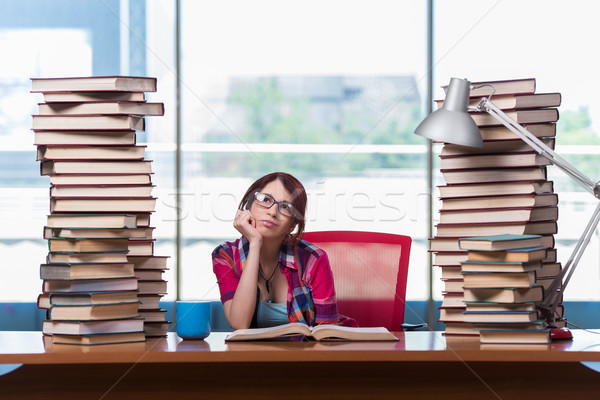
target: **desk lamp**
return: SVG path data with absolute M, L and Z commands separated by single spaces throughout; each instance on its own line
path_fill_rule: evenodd
M 546 158 L 595 197 L 600 200 L 600 183 L 595 183 L 557 154 L 549 147 L 511 118 L 490 101 L 495 91 L 494 85 L 486 84 L 471 88 L 471 82 L 465 79 L 452 78 L 449 85 L 443 106 L 424 119 L 415 130 L 415 134 L 437 141 L 472 147 L 482 147 L 483 142 L 479 129 L 467 111 L 486 112 L 496 119 L 530 146 L 535 151 Z M 555 324 L 556 310 L 565 289 L 590 239 L 600 220 L 600 201 L 569 258 L 561 271 L 556 277 L 545 294 L 543 299 L 537 306 L 551 328 L 551 340 L 572 339 L 572 333 L 566 328 L 557 328 Z M 489 86 L 493 89 L 490 95 L 481 99 L 477 106 L 469 106 L 469 90 Z

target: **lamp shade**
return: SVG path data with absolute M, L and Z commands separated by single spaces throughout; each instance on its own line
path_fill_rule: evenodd
M 467 79 L 452 78 L 449 85 L 444 103 L 442 107 L 432 113 L 422 121 L 416 129 L 415 134 L 437 141 L 472 147 L 483 147 L 483 141 L 479 130 L 476 124 L 469 114 L 467 110 L 469 98 L 470 83 Z

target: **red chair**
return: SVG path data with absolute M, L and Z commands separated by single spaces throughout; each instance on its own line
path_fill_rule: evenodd
M 382 233 L 351 231 L 324 231 L 320 232 L 305 232 L 303 239 L 324 249 L 328 254 L 334 277 L 339 313 L 357 320 L 359 326 L 368 327 L 384 326 L 392 331 L 401 331 L 404 319 L 405 299 L 410 251 L 412 239 L 408 236 Z

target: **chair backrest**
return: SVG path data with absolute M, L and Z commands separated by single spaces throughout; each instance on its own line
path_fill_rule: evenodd
M 303 239 L 324 249 L 328 254 L 334 277 L 339 313 L 357 320 L 359 326 L 371 327 L 383 326 L 393 331 L 400 331 L 404 318 L 405 299 L 410 251 L 412 241 L 409 236 L 371 232 L 349 231 L 323 231 L 319 232 L 305 232 Z

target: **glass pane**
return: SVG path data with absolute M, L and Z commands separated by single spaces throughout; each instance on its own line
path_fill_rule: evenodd
M 219 242 L 238 238 L 231 223 L 239 200 L 252 181 L 271 171 L 287 171 L 302 180 L 309 195 L 307 230 L 335 229 L 383 231 L 410 235 L 414 238 L 408 298 L 423 300 L 426 296 L 426 235 L 427 217 L 425 141 L 411 133 L 422 118 L 425 68 L 425 2 L 400 3 L 392 1 L 358 2 L 336 1 L 322 2 L 228 1 L 207 3 L 182 2 L 183 139 L 184 247 L 182 251 L 183 276 L 181 292 L 183 298 L 219 298 L 209 254 Z
M 597 73 L 600 63 L 594 51 L 590 51 L 588 38 L 598 37 L 600 29 L 595 19 L 600 4 L 591 0 L 570 3 L 568 7 L 561 1 L 464 1 L 436 2 L 435 14 L 441 17 L 436 19 L 435 33 L 436 98 L 444 97 L 440 86 L 448 84 L 451 77 L 465 77 L 472 81 L 496 80 L 535 77 L 537 82 L 536 93 L 561 92 L 560 118 L 557 124 L 556 151 L 596 182 L 600 173 L 600 120 L 594 117 L 600 108 L 600 101 L 596 95 L 600 87 L 600 80 Z M 597 204 L 596 200 L 555 167 L 548 167 L 548 179 L 555 181 L 555 192 L 559 194 L 559 208 L 558 233 L 555 237 L 559 260 L 564 265 Z M 597 289 L 600 278 L 597 259 L 600 246 L 596 231 L 565 292 L 565 300 L 600 300 L 600 293 Z M 440 18 L 452 14 L 452 18 Z M 442 178 L 438 177 L 438 183 L 442 184 Z M 436 292 L 441 294 L 441 286 Z
M 30 115 L 37 113 L 37 103 L 44 101 L 41 95 L 30 93 L 30 78 L 105 75 L 125 75 L 156 76 L 159 83 L 158 93 L 147 95 L 148 101 L 164 102 L 168 111 L 166 117 L 148 117 L 146 132 L 138 132 L 137 142 L 173 142 L 174 135 L 173 122 L 173 40 L 166 40 L 173 31 L 173 6 L 164 2 L 139 0 L 121 1 L 116 0 L 88 1 L 67 0 L 48 2 L 41 0 L 22 1 L 10 0 L 0 3 L 0 52 L 7 61 L 0 64 L 0 213 L 3 229 L 0 235 L 0 247 L 5 261 L 0 268 L 3 274 L 12 278 L 0 280 L 0 301 L 35 301 L 40 291 L 39 265 L 43 263 L 48 250 L 47 241 L 42 239 L 42 232 L 49 209 L 49 179 L 41 176 L 34 146 Z M 172 191 L 173 155 L 174 146 L 154 146 L 150 143 L 147 155 L 154 158 L 154 183 L 161 189 L 154 195 L 166 199 Z M 165 223 L 155 218 L 157 238 L 156 254 L 167 255 L 173 254 L 173 222 Z M 161 219 L 168 219 L 170 209 L 159 202 L 157 213 Z

